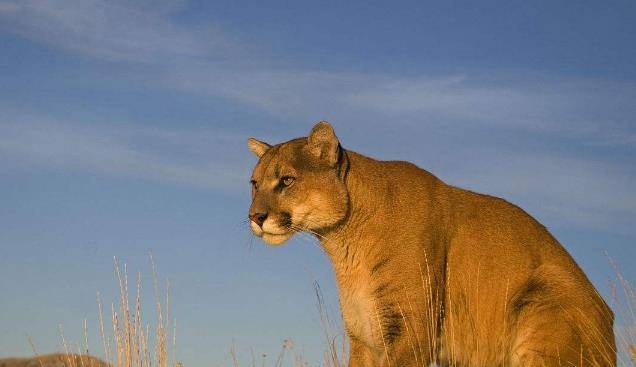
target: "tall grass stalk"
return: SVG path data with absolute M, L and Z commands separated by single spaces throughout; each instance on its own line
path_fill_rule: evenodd
M 615 330 L 617 345 L 619 352 L 619 362 L 625 366 L 636 366 L 636 290 L 633 284 L 626 279 L 621 272 L 617 263 L 605 253 L 615 273 L 615 278 L 610 282 L 611 296 L 616 320 L 615 325 Z
M 169 282 L 166 283 L 163 297 L 159 284 L 154 258 L 150 254 L 156 313 L 156 322 L 154 326 L 144 322 L 142 315 L 142 289 L 141 274 L 137 272 L 136 283 L 136 294 L 134 300 L 134 305 L 130 305 L 130 299 L 127 264 L 124 264 L 122 272 L 117 259 L 115 257 L 115 272 L 120 291 L 119 302 L 111 304 L 111 314 L 112 332 L 111 336 L 105 336 L 104 318 L 102 312 L 101 300 L 98 301 L 100 316 L 100 328 L 107 363 L 114 367 L 166 367 L 176 365 L 174 358 L 174 347 L 176 343 L 176 333 L 170 345 L 170 329 L 171 324 L 169 312 Z M 115 360 L 111 360 L 111 356 L 115 356 Z M 176 329 L 176 320 L 174 324 Z
M 322 291 L 318 282 L 314 280 L 313 285 L 316 298 L 316 306 L 320 317 L 321 325 L 325 340 L 325 349 L 323 361 L 325 367 L 342 367 L 347 366 L 348 346 L 346 337 L 343 331 L 334 331 L 335 327 L 331 321 L 327 310 Z
M 98 291 L 97 296 L 99 334 L 102 342 L 104 362 L 111 367 L 167 367 L 176 365 L 175 355 L 176 335 L 176 319 L 170 322 L 169 307 L 169 285 L 167 281 L 163 293 L 160 288 L 154 261 L 151 254 L 152 273 L 156 313 L 156 323 L 153 325 L 144 321 L 142 314 L 142 289 L 141 272 L 136 275 L 135 294 L 131 304 L 128 276 L 128 268 L 125 263 L 121 269 L 118 259 L 114 257 L 114 269 L 115 277 L 119 287 L 119 300 L 111 303 L 110 327 L 107 326 L 102 299 Z M 60 336 L 62 341 L 64 362 L 64 367 L 97 367 L 100 363 L 90 355 L 88 340 L 88 322 L 84 319 L 84 345 L 77 344 L 77 352 L 72 344 L 67 342 L 62 326 L 60 324 Z M 31 339 L 28 340 L 40 362 L 40 367 L 44 367 Z M 173 327 L 172 336 L 170 328 L 171 323 Z

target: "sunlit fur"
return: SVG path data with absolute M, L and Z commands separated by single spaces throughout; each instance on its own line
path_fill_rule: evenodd
M 472 192 L 448 185 L 426 171 L 408 162 L 380 161 L 343 149 L 329 124 L 321 121 L 308 136 L 273 146 L 251 139 L 250 148 L 259 158 L 252 177 L 256 183 L 250 213 L 268 212 L 262 228 L 252 221 L 252 230 L 269 244 L 281 244 L 298 231 L 308 231 L 316 236 L 333 264 L 340 294 L 340 302 L 350 343 L 350 366 L 428 366 L 432 363 L 443 366 L 616 366 L 616 357 L 613 330 L 613 314 L 570 255 L 544 227 L 520 208 L 502 199 Z M 295 176 L 294 184 L 281 189 L 280 181 L 283 176 Z

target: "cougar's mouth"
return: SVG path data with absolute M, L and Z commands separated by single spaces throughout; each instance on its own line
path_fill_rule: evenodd
M 285 242 L 293 236 L 294 232 L 287 226 L 278 226 L 278 228 L 268 228 L 271 226 L 264 225 L 263 228 L 258 225 L 254 222 L 250 220 L 250 226 L 254 234 L 258 237 L 262 238 L 264 242 L 270 245 L 279 245 Z

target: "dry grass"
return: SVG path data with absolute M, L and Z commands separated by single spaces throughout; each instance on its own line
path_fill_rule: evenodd
M 325 304 L 322 291 L 318 282 L 314 281 L 313 285 L 317 302 L 317 310 L 320 316 L 321 324 L 325 340 L 325 350 L 323 354 L 323 362 L 325 367 L 342 367 L 347 366 L 348 346 L 346 337 L 344 331 L 340 330 L 337 325 L 332 322 Z
M 100 331 L 103 344 L 106 362 L 110 365 L 116 367 L 160 367 L 175 366 L 177 362 L 170 358 L 174 355 L 175 337 L 170 344 L 171 328 L 169 309 L 169 282 L 166 283 L 163 297 L 160 289 L 154 261 L 151 254 L 153 283 L 157 321 L 154 326 L 144 322 L 142 316 L 142 301 L 141 297 L 142 289 L 141 274 L 137 273 L 136 286 L 136 295 L 134 299 L 134 304 L 131 310 L 127 267 L 124 263 L 123 272 L 115 258 L 115 271 L 120 291 L 119 303 L 111 303 L 111 322 L 112 332 L 108 336 L 105 330 L 102 302 L 98 294 L 98 302 L 100 326 Z M 174 329 L 172 336 L 177 336 Z M 173 326 L 176 330 L 176 320 Z
M 84 343 L 69 344 L 60 325 L 60 335 L 64 351 L 59 354 L 39 356 L 31 340 L 29 339 L 36 357 L 29 359 L 16 358 L 0 360 L 0 367 L 184 367 L 173 358 L 176 341 L 176 321 L 170 322 L 169 282 L 161 292 L 154 262 L 151 256 L 156 324 L 145 323 L 142 314 L 142 290 L 141 275 L 137 272 L 133 298 L 130 297 L 127 266 L 123 264 L 123 270 L 115 258 L 115 274 L 119 289 L 119 299 L 110 304 L 110 322 L 105 319 L 102 301 L 98 293 L 99 329 L 104 355 L 104 361 L 91 356 L 88 349 L 88 326 L 84 320 Z M 616 315 L 616 335 L 618 351 L 618 365 L 622 367 L 636 366 L 636 292 L 632 284 L 623 277 L 616 264 L 609 259 L 617 277 L 611 285 L 612 305 Z M 339 322 L 335 322 L 329 315 L 320 286 L 315 281 L 313 285 L 324 341 L 324 353 L 320 365 L 327 367 L 343 367 L 348 365 L 348 349 L 347 338 Z M 316 365 L 307 361 L 302 354 L 294 351 L 294 344 L 289 338 L 282 343 L 279 353 L 269 356 L 265 352 L 258 356 L 251 350 L 251 367 L 257 367 L 290 365 L 296 367 Z M 420 362 L 430 358 L 435 363 L 435 356 L 425 355 L 416 336 L 419 332 L 416 328 L 418 324 L 427 326 L 430 332 L 435 332 L 434 321 L 415 323 L 408 321 L 404 313 L 413 314 L 413 304 L 408 304 L 399 306 L 417 366 L 426 367 Z M 421 270 L 422 288 L 431 295 L 427 305 L 430 311 L 421 316 L 433 321 L 440 310 L 438 297 L 433 295 L 428 268 L 425 263 Z M 229 349 L 233 367 L 240 367 L 236 349 L 233 343 Z
M 615 279 L 610 283 L 613 308 L 615 313 L 616 321 L 615 333 L 617 343 L 619 362 L 625 366 L 636 366 L 636 290 L 631 282 L 628 281 L 622 274 L 617 263 L 613 259 L 606 255 L 615 273 Z
M 151 254 L 152 271 L 155 300 L 155 313 L 156 321 L 154 325 L 145 322 L 142 316 L 142 289 L 141 274 L 137 273 L 134 298 L 131 304 L 127 264 L 121 268 L 117 259 L 114 260 L 115 275 L 119 288 L 119 300 L 110 303 L 110 323 L 104 318 L 104 309 L 100 294 L 97 295 L 97 301 L 99 317 L 99 332 L 103 348 L 104 362 L 92 356 L 88 347 L 88 327 L 85 319 L 84 324 L 84 343 L 69 343 L 66 338 L 62 327 L 60 324 L 60 336 L 64 352 L 56 355 L 54 360 L 62 363 L 54 366 L 65 367 L 165 367 L 178 365 L 174 358 L 174 352 L 176 341 L 176 318 L 172 324 L 172 333 L 169 312 L 169 285 L 167 281 L 162 295 L 153 259 Z M 43 362 L 48 359 L 39 356 L 32 340 L 28 339 L 35 355 L 35 360 L 39 362 L 39 367 L 50 367 Z
M 290 339 L 284 339 L 280 350 L 273 362 L 273 367 L 282 367 L 287 356 L 290 355 L 292 366 L 297 367 L 305 367 L 311 365 L 305 359 L 303 355 L 294 351 L 294 342 Z M 268 353 L 261 353 L 259 362 L 257 359 L 253 349 L 250 349 L 251 359 L 250 367 L 258 367 L 256 366 L 264 367 L 269 365 L 268 357 Z M 240 367 L 235 346 L 233 343 L 230 348 L 230 353 L 232 360 L 232 367 Z

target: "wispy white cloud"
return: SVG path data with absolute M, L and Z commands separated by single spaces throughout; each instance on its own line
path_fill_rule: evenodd
M 477 78 L 451 75 L 410 78 L 395 76 L 326 72 L 273 72 L 215 73 L 194 69 L 164 76 L 173 85 L 183 89 L 228 97 L 260 107 L 274 115 L 310 121 L 318 118 L 333 117 L 337 120 L 355 122 L 371 122 L 386 121 L 394 125 L 404 121 L 435 125 L 476 126 L 565 136 L 581 139 L 591 144 L 631 144 L 634 140 L 627 137 L 636 135 L 636 103 L 636 84 L 586 79 L 561 79 L 520 74 L 502 80 L 498 76 Z
M 504 79 L 500 76 L 488 76 L 475 77 L 461 76 L 438 78 L 394 79 L 378 83 L 376 88 L 361 91 L 346 98 L 351 104 L 366 108 L 383 114 L 431 117 L 500 127 L 558 131 L 562 128 L 574 127 L 583 130 L 595 125 L 607 125 L 622 119 L 626 124 L 630 112 L 636 112 L 636 107 L 631 103 L 636 97 L 636 85 L 632 83 L 614 82 L 577 78 L 569 79 L 535 75 L 520 72 Z
M 18 162 L 27 166 L 67 169 L 74 171 L 132 177 L 136 178 L 231 192 L 237 189 L 237 182 L 245 183 L 249 168 L 246 160 L 240 160 L 246 155 L 230 154 L 226 159 L 218 159 L 222 154 L 235 150 L 238 141 L 244 143 L 243 137 L 235 136 L 226 132 L 206 131 L 188 131 L 115 127 L 106 126 L 92 127 L 74 123 L 64 123 L 40 119 L 35 121 L 0 122 L 0 156 L 5 163 Z
M 210 26 L 203 28 L 188 28 L 173 21 L 171 17 L 182 5 L 182 1 L 133 1 L 115 0 L 111 1 L 91 0 L 82 1 L 68 0 L 5 0 L 0 3 L 0 16 L 8 30 L 30 39 L 69 51 L 93 57 L 116 61 L 141 62 L 151 64 L 169 63 L 181 59 L 202 59 L 217 60 L 230 50 L 232 44 L 219 29 Z

